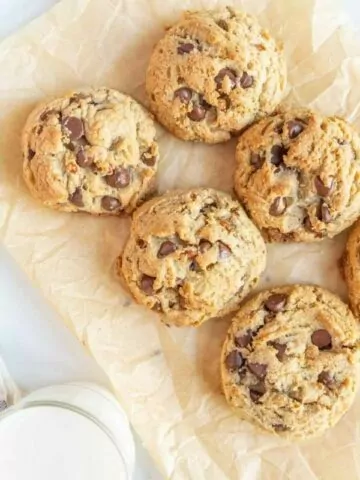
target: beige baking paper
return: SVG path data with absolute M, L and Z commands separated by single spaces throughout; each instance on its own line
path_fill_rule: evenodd
M 0 48 L 0 234 L 5 246 L 89 350 L 109 377 L 135 428 L 166 478 L 204 480 L 240 479 L 245 480 L 316 479 L 352 480 L 360 477 L 360 395 L 351 410 L 337 426 L 320 439 L 295 444 L 256 432 L 250 424 L 238 420 L 228 409 L 220 392 L 219 375 L 219 353 L 229 320 L 213 320 L 198 329 L 169 329 L 159 324 L 155 315 L 136 305 L 121 288 L 113 274 L 114 260 L 123 247 L 129 226 L 129 220 L 64 214 L 44 209 L 29 197 L 21 178 L 20 132 L 26 117 L 37 101 L 86 85 L 107 85 L 131 94 L 140 101 L 144 101 L 144 74 L 152 47 L 163 33 L 164 27 L 178 18 L 182 9 L 216 7 L 230 2 L 207 0 L 65 0 L 47 14 L 34 22 L 19 34 L 4 41 Z M 289 71 L 289 101 L 307 104 L 328 114 L 343 115 L 360 127 L 360 44 L 347 28 L 342 27 L 341 0 L 238 0 L 236 5 L 259 15 L 261 22 L 284 41 Z M 159 181 L 160 191 L 175 187 L 210 186 L 231 191 L 235 142 L 216 146 L 206 146 L 181 142 L 159 128 L 161 155 Z M 268 266 L 261 286 L 297 281 L 317 283 L 343 295 L 345 291 L 337 266 L 344 240 L 344 236 L 335 240 L 312 245 L 270 246 Z

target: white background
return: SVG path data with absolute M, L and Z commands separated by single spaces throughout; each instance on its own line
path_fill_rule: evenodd
M 93 381 L 107 385 L 107 380 L 90 356 L 88 356 L 72 334 L 65 327 L 62 321 L 50 307 L 46 305 L 40 293 L 35 290 L 4 249 L 0 245 L 0 353 L 18 384 L 23 390 L 32 390 L 45 385 L 75 380 Z M 13 32 L 32 19 L 44 12 L 57 2 L 57 0 L 0 0 L 0 40 Z M 148 456 L 137 439 L 137 466 L 134 480 L 158 480 L 160 477 Z M 355 27 L 360 28 L 360 0 L 337 0 L 343 3 L 344 9 L 350 16 Z

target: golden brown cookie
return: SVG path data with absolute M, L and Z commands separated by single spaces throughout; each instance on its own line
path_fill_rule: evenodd
M 46 206 L 60 210 L 71 212 L 82 211 L 94 214 L 118 214 L 122 212 L 131 212 L 153 189 L 158 160 L 158 148 L 155 138 L 155 126 L 149 113 L 132 98 L 115 90 L 104 88 L 81 90 L 40 105 L 30 115 L 24 128 L 22 141 L 24 178 L 32 194 Z
M 357 388 L 356 363 L 358 353 L 359 327 L 347 306 L 334 294 L 315 286 L 292 285 L 261 292 L 244 305 L 234 318 L 223 347 L 221 364 L 223 388 L 227 400 L 240 416 L 255 423 L 270 432 L 289 437 L 305 438 L 322 434 L 325 430 L 335 425 L 352 404 Z
M 270 35 L 268 31 L 262 28 L 254 17 L 231 7 L 225 7 L 217 10 L 186 12 L 181 20 L 169 30 L 156 46 L 151 58 L 147 73 L 146 86 L 151 108 L 160 122 L 175 135 L 185 140 L 202 141 L 210 143 L 223 142 L 256 119 L 271 113 L 281 100 L 286 84 L 286 70 L 282 49 Z
M 198 325 L 212 317 L 223 315 L 237 309 L 241 301 L 256 284 L 265 267 L 266 255 L 265 245 L 260 234 L 249 219 L 238 202 L 223 192 L 205 188 L 186 191 L 173 191 L 147 202 L 134 213 L 130 235 L 121 257 L 121 273 L 131 293 L 138 302 L 161 314 L 161 319 L 164 323 L 179 326 Z
M 350 232 L 346 245 L 342 261 L 342 266 L 345 279 L 348 289 L 349 300 L 351 309 L 356 317 L 360 317 L 360 221 L 357 221 Z
M 235 191 L 253 220 L 268 241 L 281 242 L 315 241 L 327 237 L 333 237 L 351 225 L 360 214 L 360 136 L 344 119 L 336 117 L 326 117 L 312 111 L 301 109 L 280 113 L 262 120 L 252 126 L 239 137 L 236 153 L 237 167 L 235 175 Z

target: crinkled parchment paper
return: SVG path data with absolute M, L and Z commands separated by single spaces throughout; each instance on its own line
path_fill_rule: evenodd
M 205 480 L 240 479 L 354 479 L 360 477 L 360 419 L 360 395 L 351 410 L 338 425 L 322 438 L 295 444 L 258 432 L 249 424 L 238 420 L 227 407 L 220 392 L 219 371 L 219 354 L 229 319 L 210 321 L 197 330 L 169 329 L 159 324 L 155 315 L 134 304 L 115 279 L 113 272 L 114 260 L 123 246 L 129 227 L 129 220 L 64 214 L 44 209 L 29 197 L 21 178 L 20 130 L 33 105 L 46 96 L 59 94 L 84 85 L 107 85 L 131 94 L 140 101 L 144 101 L 144 74 L 152 47 L 161 36 L 165 26 L 177 19 L 181 10 L 192 8 L 212 8 L 232 1 L 196 0 L 65 0 L 43 17 L 35 21 L 20 34 L 5 41 L 0 48 L 0 235 L 5 246 L 90 351 L 109 377 L 135 428 L 167 478 Z M 238 0 L 236 5 L 259 15 L 261 22 L 285 42 L 289 73 L 289 101 L 309 105 L 325 113 L 342 115 L 360 127 L 360 44 L 345 27 L 341 27 L 341 0 Z M 161 155 L 159 186 L 161 191 L 171 188 L 205 185 L 231 191 L 235 142 L 216 146 L 197 145 L 180 142 L 159 128 Z M 261 286 L 297 281 L 318 283 L 345 296 L 345 290 L 336 265 L 343 249 L 344 235 L 335 240 L 312 245 L 270 245 L 268 267 Z

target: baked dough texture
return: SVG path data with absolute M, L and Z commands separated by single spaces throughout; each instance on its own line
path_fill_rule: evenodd
M 336 117 L 327 117 L 306 109 L 296 109 L 283 112 L 262 120 L 252 126 L 240 136 L 236 151 L 237 168 L 235 175 L 235 191 L 253 220 L 269 242 L 311 242 L 336 235 L 351 225 L 360 216 L 360 136 L 344 119 Z
M 221 364 L 223 389 L 227 400 L 239 415 L 270 432 L 291 438 L 305 438 L 320 435 L 327 429 L 335 425 L 352 404 L 357 388 L 356 365 L 358 358 L 359 326 L 349 309 L 337 296 L 317 286 L 292 285 L 272 289 L 258 294 L 245 304 L 234 317 L 223 347 Z
M 185 326 L 191 325 L 196 326 L 210 318 L 226 314 L 237 309 L 241 301 L 256 284 L 265 267 L 266 257 L 265 245 L 259 232 L 249 219 L 238 202 L 225 193 L 206 188 L 187 191 L 173 191 L 147 202 L 134 213 L 130 234 L 119 263 L 122 275 L 129 289 L 136 301 L 161 314 L 161 320 L 168 325 Z
M 282 99 L 286 85 L 286 68 L 281 45 L 272 38 L 268 31 L 260 26 L 256 18 L 237 9 L 227 7 L 216 10 L 186 12 L 181 20 L 169 30 L 156 46 L 151 57 L 147 72 L 146 85 L 151 109 L 158 119 L 168 130 L 181 139 L 214 143 L 225 141 L 255 120 L 272 112 Z
M 22 143 L 24 179 L 33 196 L 49 207 L 59 210 L 70 212 L 84 211 L 93 214 L 108 214 L 117 215 L 123 212 L 132 212 L 153 190 L 159 155 L 158 146 L 155 139 L 156 131 L 151 115 L 132 98 L 115 90 L 103 88 L 78 91 L 40 105 L 30 114 L 23 131 Z

